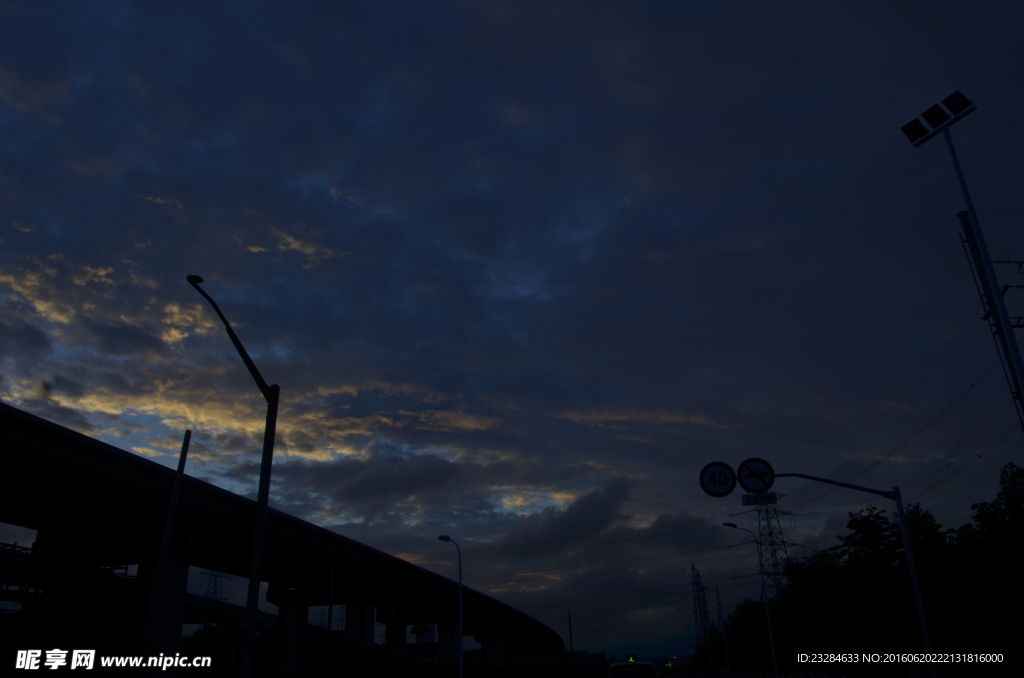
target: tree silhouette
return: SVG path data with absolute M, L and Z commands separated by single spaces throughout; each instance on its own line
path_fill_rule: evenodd
M 785 567 L 786 583 L 770 607 L 781 670 L 794 672 L 827 671 L 848 676 L 907 676 L 910 669 L 906 664 L 821 666 L 796 663 L 797 653 L 870 653 L 923 652 L 923 645 L 897 515 L 872 506 L 849 516 L 845 534 L 837 536 L 838 544 L 800 561 L 790 560 Z M 1024 470 L 1011 462 L 1000 471 L 1000 489 L 994 501 L 974 504 L 971 523 L 944 531 L 932 515 L 918 504 L 906 507 L 907 521 L 915 553 L 935 653 L 1003 653 L 1003 664 L 942 664 L 940 676 L 1023 675 L 1015 651 L 1022 599 L 1018 558 L 1024 533 Z M 759 600 L 740 603 L 726 625 L 734 673 L 771 672 L 771 657 L 764 608 Z M 721 648 L 715 639 L 716 665 Z

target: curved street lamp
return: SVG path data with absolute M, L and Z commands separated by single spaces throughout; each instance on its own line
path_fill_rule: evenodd
M 187 280 L 210 304 L 225 326 L 228 335 L 268 404 L 257 500 L 248 583 L 246 625 L 243 637 L 240 672 L 241 678 L 250 678 L 252 671 L 255 637 L 257 622 L 259 590 L 265 539 L 266 521 L 280 388 L 277 384 L 268 385 L 261 375 L 217 304 L 198 284 L 205 282 L 199 275 L 188 275 Z
M 464 674 L 463 635 L 463 595 L 462 572 L 461 550 L 456 542 L 449 535 L 441 535 L 437 538 L 441 541 L 449 542 L 456 546 L 458 555 L 459 573 L 458 604 L 458 660 L 459 678 L 463 678 Z
M 779 671 L 772 627 L 770 616 L 768 601 L 764 584 L 763 560 L 761 554 L 760 542 L 758 538 L 752 531 L 739 527 L 736 523 L 727 522 L 722 525 L 735 529 L 739 529 L 748 532 L 753 537 L 754 541 L 758 548 L 759 570 L 762 580 L 762 599 L 765 605 L 766 617 L 769 633 L 772 655 L 774 671 L 776 676 L 779 677 Z

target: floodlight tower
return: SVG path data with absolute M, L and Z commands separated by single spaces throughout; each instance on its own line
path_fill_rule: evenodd
M 967 209 L 957 214 L 963 230 L 962 240 L 969 254 L 977 279 L 987 320 L 994 338 L 1011 392 L 1018 418 L 1024 431 L 1024 363 L 1018 346 L 989 254 L 954 146 L 948 128 L 977 109 L 959 90 L 942 100 L 942 105 L 936 104 L 901 128 L 915 148 L 941 133 L 946 142 Z M 921 117 L 927 122 L 931 130 L 922 123 Z

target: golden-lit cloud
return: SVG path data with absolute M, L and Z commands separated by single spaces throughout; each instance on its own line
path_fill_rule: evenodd
M 115 281 L 111 280 L 109 276 L 114 272 L 114 267 L 95 267 L 87 265 L 81 265 L 78 272 L 72 275 L 71 280 L 76 286 L 84 286 L 91 282 L 97 282 L 106 285 L 116 285 Z
M 448 396 L 424 384 L 406 382 L 392 383 L 376 380 L 370 380 L 363 385 L 363 390 L 369 390 L 376 391 L 391 397 L 407 397 L 414 398 L 426 403 L 440 403 L 449 400 Z
M 424 384 L 408 382 L 391 383 L 380 380 L 368 380 L 361 385 L 349 384 L 322 385 L 317 388 L 316 393 L 321 396 L 328 397 L 333 395 L 342 394 L 354 397 L 365 391 L 374 391 L 391 398 L 411 398 L 426 403 L 441 403 L 450 400 L 449 396 Z
M 166 456 L 166 452 L 160 452 L 148 447 L 140 446 L 132 446 L 130 449 L 138 454 L 145 456 L 152 457 L 157 457 Z
M 164 316 L 161 322 L 166 326 L 161 334 L 161 338 L 166 342 L 172 344 L 179 342 L 193 334 L 207 334 L 215 329 L 216 325 L 210 313 L 198 302 L 186 307 L 177 302 L 170 302 L 163 307 Z
M 540 489 L 533 487 L 522 487 L 506 488 L 493 488 L 500 496 L 501 505 L 505 510 L 523 515 L 535 513 L 549 506 L 566 507 L 583 494 L 578 490 L 567 489 Z
M 233 238 L 236 243 L 243 246 L 244 251 L 251 253 L 259 253 L 266 252 L 267 248 L 257 245 L 251 245 L 245 246 L 242 238 L 237 236 Z M 252 212 L 248 208 L 242 212 Z M 255 216 L 254 212 L 251 216 Z
M 361 204 L 357 196 L 353 195 L 356 191 L 355 189 L 343 189 L 336 187 L 331 187 L 330 192 L 333 200 L 337 201 L 344 197 L 353 204 L 357 206 Z
M 417 417 L 418 421 L 416 428 L 428 430 L 445 431 L 476 431 L 492 429 L 500 425 L 503 421 L 497 418 L 474 415 L 458 410 L 429 410 L 417 413 L 403 411 L 399 414 Z
M 179 211 L 184 209 L 184 205 L 179 200 L 171 198 L 164 198 L 149 196 L 136 195 L 135 197 L 151 202 L 155 204 L 169 207 Z
M 612 410 L 606 409 L 586 412 L 572 411 L 564 413 L 560 416 L 576 423 L 605 428 L 622 428 L 630 424 L 686 424 L 721 429 L 733 428 L 729 425 L 713 421 L 706 415 L 702 413 L 683 413 L 660 410 L 645 411 L 636 409 L 624 410 Z
M 138 275 L 133 272 L 130 272 L 130 276 L 132 284 L 137 287 L 142 287 L 154 290 L 158 288 L 158 283 L 154 278 Z
M 67 323 L 74 315 L 75 311 L 64 295 L 57 290 L 54 280 L 59 272 L 50 262 L 61 260 L 59 255 L 52 255 L 45 260 L 33 256 L 24 260 L 36 265 L 34 269 L 24 266 L 0 269 L 0 284 L 6 285 L 10 290 L 30 304 L 40 316 L 59 323 Z
M 316 392 L 321 396 L 327 397 L 332 395 L 341 394 L 355 396 L 359 394 L 359 389 L 352 385 L 347 385 L 325 386 L 323 385 L 318 387 Z M 305 400 L 304 396 L 302 399 Z
M 310 268 L 319 263 L 326 260 L 350 255 L 352 252 L 338 252 L 317 244 L 299 239 L 278 229 L 272 229 L 273 235 L 278 238 L 280 242 L 278 249 L 282 251 L 295 250 L 306 256 L 306 263 L 303 264 L 303 268 Z

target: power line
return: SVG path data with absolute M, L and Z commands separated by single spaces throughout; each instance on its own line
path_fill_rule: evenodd
M 484 546 L 466 549 L 462 560 L 468 560 L 484 557 L 489 558 L 498 555 L 520 555 L 558 550 L 580 545 L 612 544 L 671 536 L 713 528 L 700 519 L 693 519 L 673 526 L 660 528 L 648 527 L 645 534 L 622 536 L 612 533 L 593 535 L 570 541 L 566 539 L 553 539 L 504 545 Z M 522 546 L 549 545 L 542 548 L 521 549 Z M 442 551 L 435 551 L 432 553 L 440 555 Z M 694 524 L 694 527 L 678 528 Z
M 880 457 L 875 458 L 874 463 L 846 478 L 845 482 L 850 482 L 862 476 L 890 458 L 909 444 L 938 421 L 969 394 L 972 390 L 992 373 L 1001 364 L 999 360 L 994 362 L 967 387 L 959 393 L 937 413 L 916 430 L 912 434 Z M 801 506 L 817 501 L 830 495 L 838 490 L 831 488 L 812 498 L 795 504 L 793 506 Z

